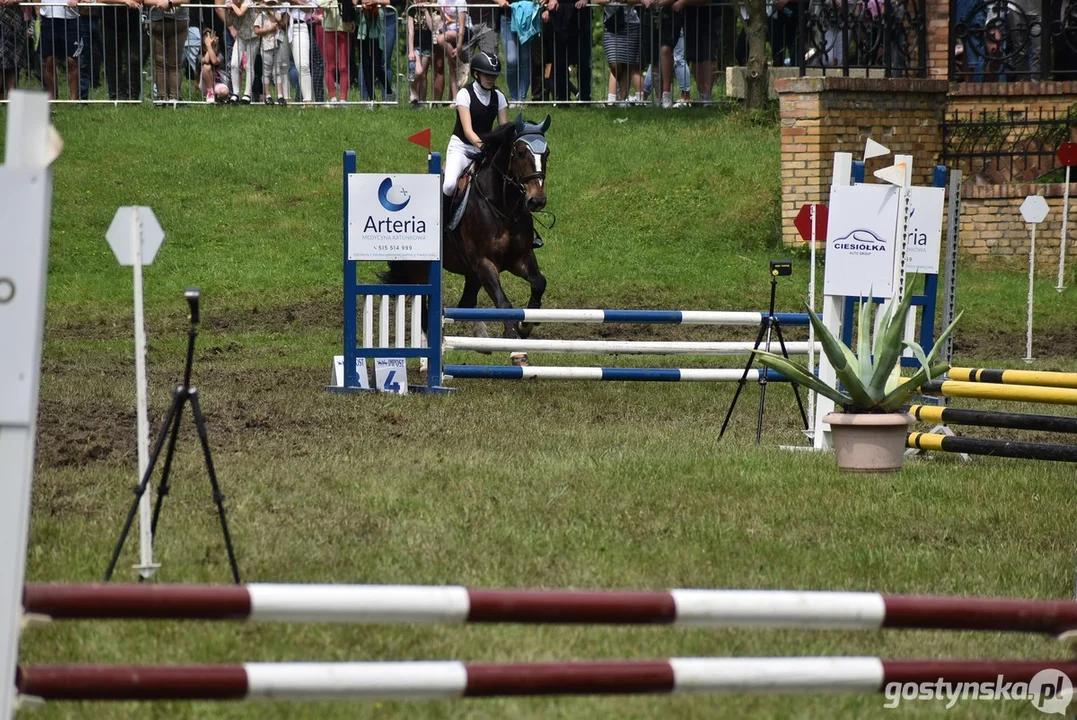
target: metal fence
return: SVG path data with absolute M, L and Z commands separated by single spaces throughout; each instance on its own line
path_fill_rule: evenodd
M 951 33 L 950 75 L 955 81 L 976 82 L 1008 82 L 1024 80 L 1072 79 L 1077 77 L 1077 0 L 950 0 Z
M 570 0 L 502 0 L 502 4 L 448 0 L 395 7 L 385 0 L 360 4 L 343 0 L 306 0 L 306 4 L 268 0 L 217 0 L 212 5 L 163 0 L 103 0 L 94 3 L 62 4 L 54 2 L 0 5 L 0 101 L 11 87 L 46 87 L 58 102 L 197 102 L 422 104 L 451 103 L 475 51 L 499 52 L 506 70 L 500 85 L 513 103 L 707 104 L 724 95 L 725 67 L 746 64 L 745 13 L 736 0 L 680 8 L 667 0 L 593 4 Z M 770 61 L 808 73 L 813 68 L 882 68 L 887 75 L 924 74 L 923 0 L 792 0 L 780 8 L 769 2 L 767 26 Z
M 943 124 L 943 147 L 941 163 L 950 167 L 960 168 L 967 180 L 992 184 L 1036 181 L 1056 168 L 1056 152 L 1060 144 L 1069 141 L 1077 121 L 1077 110 L 1071 108 L 1064 111 L 1003 110 L 956 113 L 949 116 Z
M 844 76 L 855 68 L 880 70 L 887 77 L 926 77 L 928 65 L 926 22 L 927 0 L 809 0 L 798 2 L 794 1 L 785 6 L 784 28 L 795 24 L 799 29 L 798 37 L 803 41 L 804 52 L 797 51 L 802 75 L 810 68 L 840 69 Z

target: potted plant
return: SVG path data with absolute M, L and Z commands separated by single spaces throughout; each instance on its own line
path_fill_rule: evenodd
M 905 319 L 911 304 L 912 292 L 907 292 L 899 304 L 891 303 L 883 317 L 872 349 L 871 335 L 873 302 L 861 299 L 857 348 L 856 353 L 832 335 L 819 318 L 808 308 L 809 317 L 823 349 L 844 389 L 832 388 L 802 366 L 793 363 L 781 355 L 761 351 L 757 353 L 761 364 L 830 399 L 842 407 L 844 412 L 831 412 L 822 421 L 830 425 L 839 469 L 872 472 L 898 470 L 902 465 L 908 424 L 913 418 L 900 409 L 923 383 L 947 371 L 950 364 L 936 361 L 936 355 L 960 318 L 960 314 L 940 335 L 934 346 L 927 355 L 919 344 L 903 340 Z M 900 360 L 905 346 L 912 350 L 920 365 L 919 370 L 909 378 L 902 378 Z

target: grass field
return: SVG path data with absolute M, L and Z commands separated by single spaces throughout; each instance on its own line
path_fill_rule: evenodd
M 341 341 L 341 152 L 355 148 L 364 171 L 422 172 L 425 154 L 403 138 L 430 125 L 441 148 L 452 125 L 449 113 L 195 107 L 174 111 L 64 107 L 54 117 L 67 145 L 57 165 L 37 464 L 28 573 L 34 581 L 91 581 L 101 578 L 131 497 L 136 465 L 130 272 L 117 265 L 103 237 L 117 205 L 152 205 L 169 237 L 146 276 L 152 418 L 159 424 L 183 361 L 186 286 L 202 287 L 205 320 L 195 367 L 244 581 L 458 583 L 476 586 L 621 588 L 712 587 L 842 589 L 1052 598 L 1072 597 L 1075 541 L 1070 512 L 1072 467 L 1012 460 L 916 460 L 897 475 L 857 477 L 836 473 L 831 456 L 786 453 L 776 445 L 802 442 L 789 388 L 770 387 L 762 446 L 753 444 L 758 390 L 750 387 L 739 404 L 731 435 L 716 439 L 733 387 L 710 385 L 461 382 L 451 397 L 346 397 L 322 392 Z M 538 257 L 550 282 L 545 306 L 761 310 L 768 294 L 767 260 L 793 254 L 796 272 L 779 290 L 780 310 L 797 310 L 806 288 L 807 257 L 779 247 L 778 129 L 771 118 L 740 113 L 554 109 L 550 137 L 549 206 L 558 219 Z M 24 637 L 22 662 L 193 663 L 256 660 L 450 659 L 512 661 L 716 655 L 877 655 L 895 658 L 1065 658 L 1064 647 L 1043 639 L 989 634 L 673 630 L 669 629 L 96 623 L 35 628 Z M 433 703 L 54 705 L 33 712 L 40 718 L 663 717 L 856 717 L 885 715 L 882 697 L 683 697 L 581 698 Z M 226 582 L 227 562 L 193 431 L 185 426 L 157 547 L 164 582 Z M 1025 270 L 964 265 L 959 280 L 958 364 L 1017 366 L 1024 353 Z M 1059 296 L 1046 278 L 1037 289 L 1037 369 L 1076 369 L 1072 292 Z M 954 717 L 1036 716 L 1028 703 L 962 702 L 945 714 Z M 751 339 L 751 332 L 625 328 L 631 338 Z M 622 328 L 586 325 L 575 337 L 615 336 Z M 901 714 L 940 713 L 943 704 L 903 704 Z M 570 326 L 542 326 L 535 337 L 569 337 Z M 523 282 L 511 280 L 508 293 L 518 304 L 527 297 Z M 119 565 L 124 578 L 137 553 L 133 539 Z M 454 303 L 462 283 L 449 276 L 446 299 Z M 595 358 L 592 364 L 632 364 L 632 358 Z

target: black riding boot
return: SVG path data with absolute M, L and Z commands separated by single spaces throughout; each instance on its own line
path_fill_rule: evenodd
M 544 244 L 542 239 L 537 231 L 534 231 L 533 236 L 533 248 L 537 249 L 543 247 Z
M 443 192 L 442 197 L 442 224 L 444 229 L 448 229 L 452 220 L 451 215 L 453 195 L 445 195 Z

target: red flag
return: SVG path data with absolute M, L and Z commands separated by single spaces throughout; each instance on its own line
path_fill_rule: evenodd
M 410 136 L 408 139 L 411 142 L 426 148 L 429 153 L 431 146 L 431 129 L 427 128 Z

